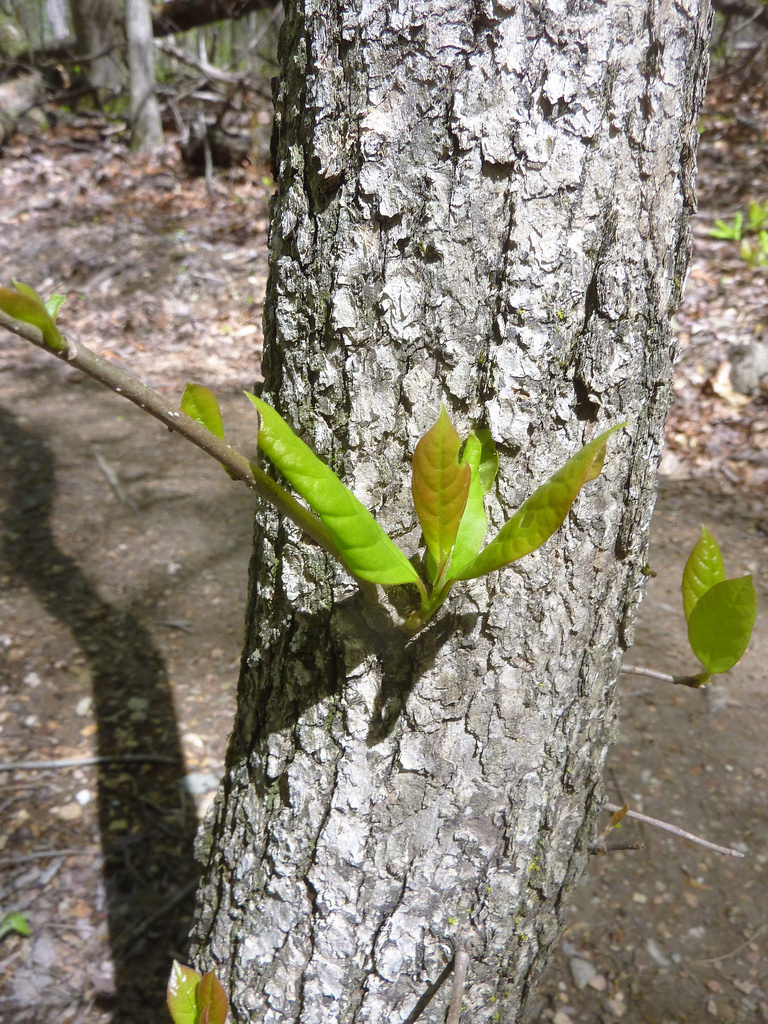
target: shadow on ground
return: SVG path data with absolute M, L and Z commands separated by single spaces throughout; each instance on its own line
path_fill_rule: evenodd
M 114 989 L 95 999 L 111 1012 L 114 1023 L 140 1020 L 146 1007 L 146 991 L 161 992 L 168 974 L 170 948 L 182 949 L 190 923 L 191 896 L 198 874 L 191 854 L 196 822 L 194 810 L 184 798 L 182 754 L 166 666 L 144 623 L 134 614 L 118 609 L 101 598 L 77 562 L 59 549 L 50 528 L 56 480 L 55 460 L 43 436 L 21 426 L 14 415 L 0 408 L 0 447 L 8 453 L 0 480 L 3 515 L 2 569 L 30 589 L 47 613 L 65 625 L 85 657 L 92 684 L 92 708 L 96 729 L 98 820 L 101 841 L 110 950 L 114 973 Z

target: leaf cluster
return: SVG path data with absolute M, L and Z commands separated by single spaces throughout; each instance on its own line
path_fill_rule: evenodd
M 434 425 L 415 446 L 412 467 L 412 496 L 425 544 L 426 579 L 419 574 L 411 561 L 336 474 L 297 436 L 276 410 L 254 394 L 245 393 L 259 412 L 258 447 L 327 529 L 333 553 L 359 581 L 387 586 L 413 584 L 420 595 L 420 607 L 411 614 L 406 625 L 411 633 L 420 630 L 443 603 L 455 581 L 480 577 L 510 564 L 541 546 L 559 528 L 583 485 L 600 475 L 608 439 L 621 425 L 609 429 L 587 444 L 536 491 L 483 549 L 488 523 L 484 505 L 498 472 L 498 454 L 488 430 L 472 431 L 463 444 L 443 406 Z M 182 400 L 182 410 L 222 438 L 223 430 L 215 396 L 200 385 L 189 384 Z
M 229 1007 L 227 997 L 223 987 L 213 972 L 201 973 L 174 960 L 172 966 L 167 988 L 167 1004 L 174 1024 L 225 1024 Z
M 756 615 L 756 597 L 752 575 L 726 580 L 721 551 L 715 539 L 703 525 L 701 535 L 686 563 L 682 578 L 682 598 L 690 645 L 704 669 L 697 679 L 698 685 L 704 685 L 712 675 L 727 672 L 741 659 L 749 643 Z

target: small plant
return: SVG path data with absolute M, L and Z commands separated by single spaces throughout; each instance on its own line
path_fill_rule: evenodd
M 729 223 L 722 219 L 716 220 L 714 225 L 709 232 L 710 237 L 718 240 L 733 241 L 741 241 L 743 234 L 744 218 L 742 212 L 740 211 L 734 215 L 733 221 Z
M 755 240 L 743 239 L 740 246 L 740 253 L 741 257 L 751 268 L 768 266 L 768 230 L 761 230 Z
M 213 972 L 208 972 L 204 975 L 192 968 L 182 965 L 174 959 L 167 987 L 167 1004 L 174 1024 L 225 1024 L 228 1011 L 228 999 L 221 983 Z
M 746 220 L 742 211 L 737 211 L 731 222 L 718 219 L 708 233 L 710 237 L 718 240 L 740 242 L 740 257 L 752 268 L 768 266 L 768 200 L 761 202 L 753 200 L 749 203 Z
M 19 912 L 13 911 L 5 914 L 0 921 L 0 941 L 8 934 L 15 933 L 25 937 L 29 936 L 30 932 L 29 924 L 24 916 Z

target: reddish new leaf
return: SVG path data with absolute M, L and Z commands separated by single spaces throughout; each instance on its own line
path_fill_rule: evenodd
M 201 978 L 197 993 L 197 1000 L 200 1013 L 199 1024 L 225 1024 L 228 1008 L 228 1000 L 223 987 L 214 972 L 208 972 Z
M 429 554 L 437 566 L 437 575 L 441 573 L 451 554 L 465 508 L 471 480 L 471 466 L 459 462 L 460 439 L 443 406 L 437 422 L 417 444 L 413 458 L 412 491 L 414 504 Z

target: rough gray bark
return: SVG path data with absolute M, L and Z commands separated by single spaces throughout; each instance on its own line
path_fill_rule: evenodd
M 282 40 L 275 143 L 278 192 L 273 212 L 264 366 L 267 392 L 303 436 L 334 465 L 409 552 L 419 544 L 408 494 L 410 454 L 445 402 L 461 432 L 486 423 L 499 443 L 502 469 L 492 508 L 493 532 L 541 481 L 596 432 L 626 418 L 629 427 L 611 441 L 604 475 L 583 492 L 562 530 L 540 551 L 489 579 L 457 587 L 440 619 L 410 643 L 360 598 L 346 576 L 266 510 L 258 511 L 246 645 L 226 774 L 204 851 L 209 853 L 193 941 L 195 957 L 228 980 L 237 1021 L 294 1023 L 444 1021 L 451 983 L 430 994 L 460 946 L 471 954 L 462 1021 L 521 1021 L 559 930 L 563 901 L 585 862 L 601 797 L 601 768 L 615 722 L 615 683 L 638 597 L 674 355 L 669 329 L 688 259 L 697 116 L 705 78 L 709 15 L 706 0 L 578 4 L 477 0 L 307 0 L 289 5 Z
M 163 141 L 162 123 L 156 93 L 156 87 L 153 34 L 148 0 L 125 0 L 125 13 L 130 89 L 131 143 L 133 150 L 144 152 L 150 151 L 162 145 Z

